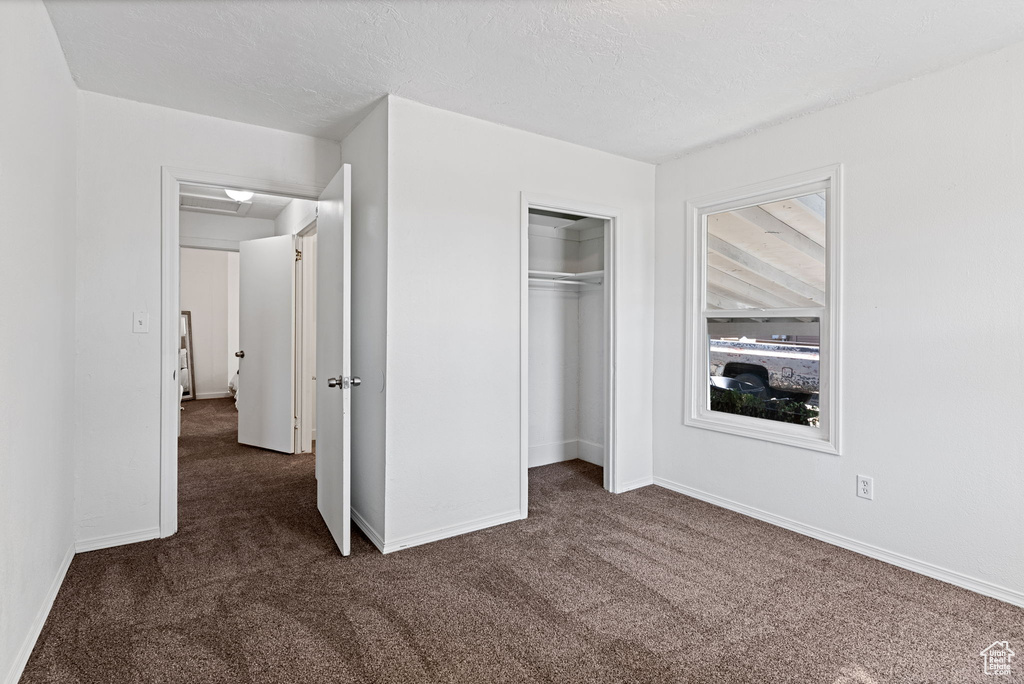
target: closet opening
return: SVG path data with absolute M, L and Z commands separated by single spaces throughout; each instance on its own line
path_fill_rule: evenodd
M 526 446 L 524 482 L 528 481 L 530 469 L 578 459 L 601 470 L 579 464 L 577 472 L 601 482 L 604 488 L 614 492 L 612 434 L 612 351 L 613 335 L 612 283 L 614 212 L 601 213 L 567 204 L 525 202 L 524 207 L 524 253 L 526 257 L 523 313 L 524 341 L 523 366 L 524 442 Z

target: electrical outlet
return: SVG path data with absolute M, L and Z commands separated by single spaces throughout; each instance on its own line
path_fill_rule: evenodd
M 873 497 L 873 478 L 865 476 L 857 475 L 857 496 L 863 498 L 871 500 Z

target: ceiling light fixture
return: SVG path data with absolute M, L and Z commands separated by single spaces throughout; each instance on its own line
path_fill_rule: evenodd
M 254 193 L 250 191 L 237 190 L 225 189 L 227 196 L 236 201 L 240 202 L 244 202 L 249 200 L 253 197 Z

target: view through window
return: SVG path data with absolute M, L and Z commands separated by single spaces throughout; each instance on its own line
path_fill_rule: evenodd
M 821 322 L 826 300 L 826 194 L 825 190 L 706 215 L 705 310 L 708 366 L 709 372 L 708 407 L 714 411 L 815 427 L 820 427 L 820 378 Z

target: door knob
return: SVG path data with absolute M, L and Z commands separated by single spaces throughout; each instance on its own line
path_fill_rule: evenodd
M 244 358 L 245 354 L 244 351 L 236 351 L 234 355 L 239 358 Z
M 355 377 L 352 377 L 350 382 L 353 387 L 361 385 L 361 379 L 357 376 L 353 376 Z
M 328 378 L 327 382 L 329 388 L 336 388 L 347 389 L 351 387 L 359 386 L 361 384 L 361 380 L 358 376 L 349 378 L 348 377 Z
M 337 378 L 328 378 L 327 383 L 329 388 L 333 388 L 338 387 L 339 383 Z

